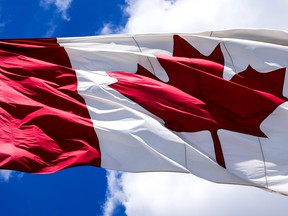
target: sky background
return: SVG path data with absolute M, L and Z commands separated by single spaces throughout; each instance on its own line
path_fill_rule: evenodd
M 38 175 L 0 170 L 0 214 L 15 216 L 46 216 L 81 215 L 90 216 L 130 215 L 135 216 L 172 215 L 191 216 L 195 215 L 234 216 L 252 215 L 271 216 L 286 216 L 288 211 L 288 197 L 249 187 L 214 184 L 188 174 L 154 173 L 132 174 L 112 172 L 92 167 L 79 167 L 67 169 L 54 174 L 44 175 Z M 239 28 L 265 28 L 283 30 L 288 30 L 288 0 L 240 0 L 236 1 L 224 0 L 101 0 L 0 0 L 0 38 L 27 38 L 84 36 L 119 33 L 186 32 L 193 32 Z

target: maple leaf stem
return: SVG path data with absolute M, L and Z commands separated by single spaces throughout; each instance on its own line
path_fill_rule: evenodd
M 211 131 L 211 133 L 214 145 L 214 149 L 216 157 L 216 160 L 218 164 L 224 168 L 226 168 L 225 161 L 223 154 L 223 153 L 220 141 L 216 130 L 212 130 L 214 131 Z

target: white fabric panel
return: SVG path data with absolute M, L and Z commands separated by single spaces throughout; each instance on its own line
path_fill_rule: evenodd
M 137 43 L 140 48 L 142 53 L 152 54 L 157 55 L 161 55 L 172 56 L 173 50 L 173 34 L 167 34 L 163 35 L 159 34 L 152 34 L 150 35 L 134 35 L 133 37 Z
M 288 177 L 287 179 L 288 171 L 288 165 L 287 161 L 288 151 L 288 102 L 281 105 L 270 115 L 264 120 L 260 126 L 262 131 L 269 137 L 267 138 L 260 138 L 266 164 L 266 171 L 267 175 L 268 187 L 272 189 L 278 188 L 282 184 L 283 186 L 280 190 L 283 192 L 288 193 Z
M 265 166 L 262 153 L 261 148 L 258 137 L 248 135 L 230 131 L 224 130 L 218 130 L 218 135 L 220 139 L 225 161 L 227 170 L 234 174 L 242 179 L 248 179 L 258 185 L 266 186 L 265 171 Z
M 108 86 L 117 80 L 110 78 L 104 71 L 123 71 L 135 73 L 139 64 L 155 75 L 164 82 L 168 82 L 169 77 L 154 55 L 163 55 L 170 56 L 173 52 L 173 34 L 155 34 L 153 35 L 125 35 L 78 38 L 62 38 L 58 40 L 65 48 L 73 66 L 76 70 L 79 84 L 78 90 L 85 100 L 97 134 L 100 141 L 102 157 L 102 166 L 111 169 L 136 172 L 145 171 L 162 171 L 191 172 L 196 175 L 215 182 L 238 184 L 247 184 L 262 187 L 288 194 L 288 122 L 288 107 L 287 103 L 280 106 L 262 122 L 261 129 L 269 138 L 262 138 L 220 129 L 218 135 L 221 142 L 227 169 L 220 167 L 215 161 L 214 147 L 209 130 L 192 133 L 183 132 L 177 133 L 169 130 L 163 126 L 163 121 L 128 99 Z M 193 34 L 179 34 L 204 55 L 209 56 L 219 43 L 224 56 L 225 64 L 223 78 L 229 81 L 236 74 L 243 71 L 249 66 L 261 73 L 267 73 L 280 68 L 288 68 L 288 33 L 276 31 L 258 30 L 228 30 L 230 31 L 208 32 Z M 283 95 L 288 97 L 288 78 L 285 74 Z
M 84 71 L 76 70 L 78 82 L 79 82 L 78 91 L 85 100 L 100 143 L 102 166 L 104 168 L 133 172 L 156 171 L 191 172 L 215 182 L 222 182 L 242 184 L 248 184 L 248 183 L 228 173 L 213 160 L 212 160 L 177 136 L 171 131 L 164 127 L 162 121 L 138 105 L 109 87 L 108 85 L 116 81 L 103 72 Z M 207 139 L 202 140 L 207 142 Z
M 189 145 L 206 155 L 213 160 L 216 161 L 214 146 L 211 134 L 209 131 L 200 131 L 198 132 L 175 132 L 175 134 L 176 134 Z
M 285 67 L 288 62 L 286 54 L 288 51 L 288 47 L 259 42 L 241 40 L 233 39 L 225 39 L 224 41 L 226 49 L 227 49 L 235 67 L 237 73 L 244 71 L 249 65 L 258 71 L 264 73 L 270 72 L 270 71 Z
M 139 53 L 140 49 L 139 48 L 133 39 L 125 41 L 124 45 L 122 44 L 117 44 L 108 40 L 107 44 L 103 44 L 102 37 L 99 42 L 92 43 L 95 39 L 90 42 L 86 40 L 82 41 L 81 39 L 78 44 L 76 39 L 69 41 L 70 39 L 65 40 L 65 39 L 60 40 L 60 44 L 65 47 L 65 49 L 69 56 L 73 68 L 80 70 L 105 71 L 124 71 L 134 73 L 136 72 L 139 64 L 158 77 L 161 81 L 167 82 L 169 79 L 166 73 L 158 61 L 155 56 L 148 53 L 144 54 Z M 126 45 L 130 43 L 130 46 Z M 158 52 L 155 49 L 154 52 Z
M 79 82 L 78 91 L 80 95 L 82 95 L 85 100 L 100 143 L 102 167 L 110 169 L 139 172 L 142 171 L 164 171 L 189 172 L 183 167 L 185 164 L 185 143 L 152 117 L 147 115 L 147 111 L 135 103 L 124 97 L 116 91 L 106 85 L 116 81 L 103 72 L 89 72 L 76 70 L 78 82 Z M 93 80 L 97 80 L 97 85 Z
M 251 181 L 245 179 L 241 179 L 230 172 L 227 172 L 227 170 L 220 166 L 204 154 L 199 154 L 199 152 L 195 151 L 195 149 L 190 146 L 188 146 L 186 150 L 187 158 L 187 167 L 189 171 L 195 175 L 203 178 L 207 180 L 218 183 L 234 184 L 245 185 L 251 185 L 256 186 L 253 182 L 249 182 Z

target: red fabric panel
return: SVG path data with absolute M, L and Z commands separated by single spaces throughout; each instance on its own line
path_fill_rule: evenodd
M 53 39 L 47 40 L 36 40 L 18 41 L 8 41 L 0 42 L 0 87 L 0 169 L 10 169 L 28 172 L 39 173 L 45 173 L 54 172 L 69 167 L 79 165 L 91 165 L 100 166 L 100 153 L 98 140 L 84 100 L 77 92 L 77 82 L 75 71 L 68 67 L 71 65 L 64 49 L 57 45 Z
M 16 54 L 25 55 L 25 56 L 52 63 L 71 68 L 71 64 L 69 59 L 64 48 L 59 45 L 56 38 L 40 38 L 38 39 L 22 39 L 4 40 L 0 41 L 0 49 L 4 51 L 11 52 Z

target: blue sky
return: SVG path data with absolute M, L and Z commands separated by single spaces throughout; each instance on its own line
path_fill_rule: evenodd
M 1 38 L 24 38 L 47 37 L 84 36 L 97 34 L 105 23 L 110 23 L 116 26 L 121 25 L 125 22 L 125 17 L 122 12 L 122 6 L 124 6 L 124 0 L 115 0 L 97 1 L 91 0 L 79 1 L 58 1 L 59 2 L 68 2 L 66 3 L 56 3 L 57 1 L 43 0 L 31 0 L 27 1 L 15 0 L 2 0 L 0 3 L 1 18 L 0 31 Z
M 44 175 L 35 175 L 17 172 L 0 171 L 0 207 L 1 215 L 54 216 L 61 215 L 138 215 L 219 215 L 223 216 L 258 215 L 286 215 L 288 210 L 288 198 L 283 196 L 248 187 L 218 185 L 204 181 L 190 175 L 149 173 L 145 174 L 120 174 L 93 167 L 78 167 L 65 170 L 54 174 Z M 183 32 L 192 32 L 234 28 L 271 28 L 281 30 L 288 30 L 287 21 L 288 17 L 286 10 L 288 6 L 288 0 L 241 0 L 237 1 L 219 0 L 102 0 L 0 0 L 0 38 L 27 38 L 84 36 L 115 33 Z
M 0 182 L 0 207 L 1 215 L 49 216 L 77 215 L 103 215 L 102 207 L 105 201 L 106 189 L 107 182 L 106 177 L 106 170 L 92 167 L 79 167 L 77 168 L 69 169 L 50 175 L 38 175 L 26 174 L 18 172 L 3 172 Z M 119 0 L 97 1 L 93 0 L 77 1 L 62 1 L 62 4 L 55 1 L 49 1 L 31 0 L 27 1 L 19 0 L 0 0 L 0 36 L 2 39 L 9 38 L 23 38 L 56 37 L 81 36 L 94 35 L 99 33 L 105 23 L 110 23 L 114 25 L 122 25 L 125 21 L 125 17 L 122 13 L 122 7 L 125 1 Z M 120 207 L 118 211 L 118 215 L 123 215 Z

